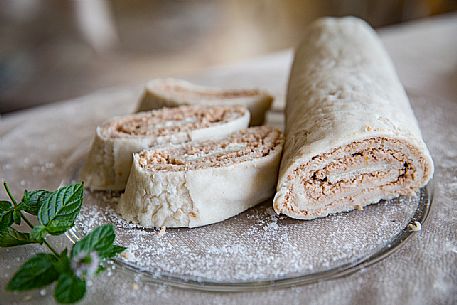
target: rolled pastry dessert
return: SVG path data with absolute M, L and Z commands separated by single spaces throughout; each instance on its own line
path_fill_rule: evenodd
M 274 194 L 283 141 L 282 133 L 277 129 L 264 126 L 241 130 L 222 140 L 216 141 L 207 141 L 184 144 L 177 147 L 168 147 L 144 151 L 134 154 L 134 160 L 125 192 L 121 197 L 117 207 L 118 211 L 123 218 L 146 227 L 196 227 L 218 222 L 236 215 L 269 198 Z
M 273 100 L 273 96 L 264 91 L 256 89 L 224 89 L 199 86 L 183 80 L 173 79 L 158 79 L 149 82 L 146 86 L 143 94 L 140 99 L 137 111 L 147 111 L 167 107 L 174 107 L 182 105 L 242 105 L 248 108 L 251 114 L 251 119 L 250 126 L 256 126 L 261 125 L 265 122 L 266 113 L 271 107 Z
M 287 93 L 285 143 L 274 203 L 275 211 L 298 219 L 310 219 L 326 216 L 333 213 L 358 209 L 383 199 L 391 199 L 400 195 L 410 195 L 426 184 L 433 174 L 433 163 L 404 90 L 395 72 L 394 67 L 375 32 L 362 20 L 350 17 L 338 19 L 326 18 L 317 21 L 308 28 L 305 40 L 297 50 L 291 71 Z
M 81 178 L 91 190 L 124 190 L 131 167 L 133 153 L 153 147 L 172 144 L 179 144 L 192 141 L 197 141 L 223 138 L 232 133 L 248 126 L 250 116 L 248 110 L 242 106 L 181 106 L 176 108 L 164 109 L 130 115 L 116 117 L 106 122 L 101 126 L 97 127 L 95 137 L 84 167 L 81 173 Z

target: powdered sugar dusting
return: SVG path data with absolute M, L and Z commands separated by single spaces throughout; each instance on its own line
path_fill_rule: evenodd
M 86 191 L 85 202 L 77 222 L 77 228 L 84 234 L 96 226 L 105 223 L 113 223 L 117 230 L 117 242 L 129 248 L 119 259 L 124 262 L 146 271 L 155 276 L 168 275 L 184 279 L 194 279 L 215 282 L 234 282 L 258 280 L 270 280 L 325 271 L 370 255 L 391 243 L 393 238 L 407 226 L 415 212 L 420 201 L 424 200 L 425 192 L 410 198 L 401 198 L 366 207 L 363 211 L 356 211 L 310 221 L 302 221 L 276 215 L 272 208 L 271 200 L 223 222 L 203 227 L 190 229 L 143 229 L 139 226 L 124 221 L 115 211 L 118 197 L 114 194 Z

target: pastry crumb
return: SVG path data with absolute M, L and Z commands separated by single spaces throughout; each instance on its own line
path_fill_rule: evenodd
M 415 222 L 413 223 L 408 224 L 408 228 L 409 232 L 414 232 L 421 231 L 421 223 L 417 221 L 413 221 Z
M 163 236 L 166 232 L 166 228 L 167 227 L 163 226 L 161 227 L 160 228 L 160 229 L 158 233 L 158 236 Z
M 131 251 L 130 253 L 130 249 L 127 249 L 121 253 L 120 254 L 121 257 L 127 260 L 132 260 L 135 256 Z
M 355 210 L 362 211 L 364 210 L 364 207 L 361 205 L 355 205 L 354 208 Z

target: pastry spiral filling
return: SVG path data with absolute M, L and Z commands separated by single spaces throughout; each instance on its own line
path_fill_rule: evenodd
M 216 124 L 229 122 L 240 118 L 246 114 L 247 110 L 241 106 L 182 106 L 175 108 L 162 109 L 159 111 L 143 112 L 109 121 L 102 126 L 102 133 L 104 137 L 109 138 L 137 137 L 150 136 L 163 136 L 209 127 Z
M 250 112 L 250 126 L 256 126 L 262 125 L 265 120 L 266 113 L 270 108 L 274 98 L 271 94 L 263 90 L 242 88 L 243 89 L 231 89 L 199 86 L 183 80 L 175 79 L 157 79 L 149 82 L 146 86 L 137 108 L 137 112 L 163 108 L 164 107 L 176 107 L 182 105 L 242 105 L 248 108 Z
M 274 150 L 280 149 L 282 141 L 282 135 L 280 131 L 274 128 L 263 126 L 241 130 L 222 140 L 216 141 L 209 141 L 187 144 L 177 147 L 168 147 L 163 149 L 142 151 L 138 155 L 138 161 L 142 168 L 157 171 L 165 170 L 180 171 L 213 167 L 220 167 L 242 162 L 267 156 Z
M 415 147 L 403 141 L 381 137 L 376 137 L 361 141 L 357 141 L 329 152 L 314 157 L 310 161 L 295 168 L 287 177 L 287 189 L 280 207 L 275 203 L 275 209 L 300 214 L 304 218 L 322 217 L 332 213 L 354 209 L 356 205 L 372 203 L 382 198 L 387 199 L 400 195 L 412 195 L 429 175 L 428 169 L 422 156 Z

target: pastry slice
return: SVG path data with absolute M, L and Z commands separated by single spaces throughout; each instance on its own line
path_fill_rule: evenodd
M 186 81 L 175 79 L 158 79 L 149 82 L 146 86 L 143 94 L 139 102 L 137 111 L 147 111 L 164 107 L 174 107 L 182 105 L 242 105 L 248 108 L 251 114 L 251 119 L 250 126 L 256 126 L 261 125 L 265 122 L 266 113 L 271 107 L 273 100 L 273 96 L 264 91 L 253 89 L 226 89 L 198 86 Z
M 281 132 L 273 128 L 264 126 L 241 130 L 222 140 L 190 143 L 178 146 L 143 151 L 135 154 L 129 179 L 125 191 L 118 204 L 118 211 L 123 218 L 146 227 L 196 227 L 218 222 L 236 215 L 269 198 L 274 194 L 283 141 Z
M 297 50 L 292 68 L 288 87 L 286 111 L 286 138 L 276 193 L 273 206 L 277 213 L 282 213 L 294 218 L 309 219 L 326 216 L 333 213 L 358 209 L 383 199 L 389 199 L 402 195 L 411 195 L 428 183 L 433 173 L 433 163 L 420 131 L 406 94 L 394 70 L 392 63 L 373 29 L 360 19 L 352 18 L 326 18 L 313 23 L 305 33 L 305 40 Z
M 223 138 L 231 133 L 247 127 L 250 119 L 249 111 L 244 106 L 181 106 L 176 108 L 164 109 L 117 117 L 106 122 L 101 126 L 97 127 L 95 137 L 84 167 L 81 173 L 81 178 L 91 190 L 112 190 L 117 191 L 124 190 L 131 167 L 133 153 L 146 149 L 159 146 L 173 144 L 179 144 L 188 142 Z

